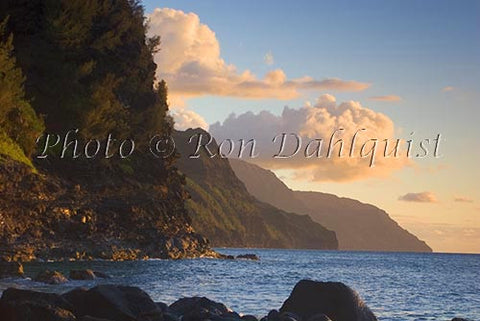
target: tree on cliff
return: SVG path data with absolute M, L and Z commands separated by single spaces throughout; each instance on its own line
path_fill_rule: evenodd
M 156 66 L 153 61 L 152 54 L 159 44 L 158 38 L 146 38 L 146 25 L 143 8 L 137 0 L 7 0 L 0 3 L 0 18 L 9 16 L 8 31 L 13 33 L 17 60 L 26 76 L 26 93 L 36 111 L 45 116 L 47 130 L 59 132 L 78 127 L 85 137 L 103 139 L 108 132 L 125 137 L 143 133 L 168 131 L 169 126 L 165 123 L 167 110 L 166 97 L 154 88 Z
M 142 142 L 146 144 L 152 135 L 170 136 L 173 126 L 168 113 L 166 82 L 155 79 L 156 66 L 152 55 L 158 48 L 160 42 L 158 37 L 148 38 L 146 34 L 147 25 L 143 9 L 138 0 L 5 0 L 0 3 L 0 19 L 8 19 L 5 29 L 8 34 L 13 34 L 14 58 L 25 76 L 25 97 L 37 113 L 43 116 L 47 133 L 62 134 L 72 129 L 80 129 L 80 138 L 105 140 L 110 133 L 117 139 L 133 138 L 138 145 L 137 150 L 146 150 L 146 146 L 140 146 Z M 184 190 L 181 186 L 182 179 L 173 167 L 175 157 L 153 161 L 160 170 L 158 179 L 167 183 L 173 191 Z M 100 160 L 94 165 L 130 173 L 147 168 L 147 162 L 140 160 L 115 162 Z M 34 144 L 33 134 L 27 137 L 30 150 Z M 9 46 L 13 45 L 10 38 Z
M 17 144 L 26 156 L 30 156 L 34 150 L 36 137 L 43 131 L 43 124 L 42 120 L 38 118 L 35 112 L 26 98 L 23 84 L 25 79 L 20 68 L 17 67 L 15 59 L 13 55 L 13 36 L 6 33 L 6 26 L 7 20 L 5 19 L 0 24 L 0 134 L 4 140 L 10 140 Z M 9 149 L 16 148 L 11 144 L 7 145 L 7 142 L 3 142 L 1 152 L 7 154 L 13 153 Z
M 167 114 L 167 83 L 155 79 L 156 66 L 151 55 L 159 48 L 159 37 L 146 38 L 146 22 L 143 8 L 137 0 L 5 0 L 0 3 L 0 19 L 8 19 L 5 29 L 8 34 L 13 34 L 14 58 L 25 76 L 25 96 L 35 111 L 43 116 L 47 132 L 59 134 L 78 128 L 83 138 L 104 140 L 110 132 L 117 139 L 133 138 L 138 145 L 137 150 L 147 150 L 141 143 L 147 144 L 152 135 L 170 136 L 173 127 L 171 118 Z M 163 167 L 161 180 L 172 180 L 172 190 L 183 188 L 176 186 L 182 182 L 174 169 L 170 170 L 174 163 L 175 157 L 156 160 L 156 166 Z M 96 165 L 112 167 L 131 173 L 139 166 L 146 167 L 138 162 L 112 162 L 99 160 Z M 26 143 L 30 154 L 35 142 L 33 135 L 29 135 Z M 11 128 L 20 128 L 7 120 Z M 7 45 L 12 47 L 12 38 Z
M 152 134 L 170 136 L 173 124 L 168 114 L 166 82 L 155 80 L 156 67 L 152 54 L 159 46 L 159 38 L 146 38 L 146 23 L 143 9 L 136 0 L 1 0 L 0 5 L 0 21 L 9 18 L 4 25 L 6 38 L 2 43 L 2 89 L 1 94 L 14 102 L 5 106 L 22 107 L 21 111 L 33 116 L 37 113 L 43 116 L 46 132 L 61 135 L 72 129 L 80 129 L 79 149 L 83 149 L 82 143 L 92 139 L 105 140 L 110 133 L 118 141 L 131 137 L 136 143 L 145 142 Z M 62 147 L 60 142 L 46 160 L 36 158 L 34 165 L 44 175 L 37 175 L 16 162 L 8 166 L 0 161 L 0 206 L 5 223 L 0 231 L 0 243 L 11 251 L 10 259 L 30 260 L 35 257 L 56 258 L 63 257 L 76 258 L 97 257 L 113 259 L 139 258 L 148 256 L 165 258 L 204 254 L 208 251 L 208 242 L 194 233 L 185 206 L 184 178 L 174 167 L 175 155 L 166 159 L 152 157 L 146 147 L 136 145 L 136 153 L 124 160 L 116 153 L 113 159 L 80 157 L 76 159 L 56 157 Z M 2 116 L 3 125 L 12 137 L 19 124 Z M 30 145 L 35 142 L 34 135 L 29 135 L 27 140 Z M 3 140 L 0 135 L 0 149 Z

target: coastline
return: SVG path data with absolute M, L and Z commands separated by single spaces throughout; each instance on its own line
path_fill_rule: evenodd
M 429 320 L 450 320 L 458 315 L 475 320 L 480 311 L 475 303 L 479 300 L 480 286 L 472 281 L 478 276 L 479 256 L 471 255 L 404 253 L 364 253 L 358 252 L 260 249 L 217 249 L 220 253 L 234 256 L 246 253 L 255 253 L 261 260 L 228 260 L 205 258 L 174 260 L 155 259 L 131 261 L 115 261 L 31 262 L 24 264 L 26 279 L 0 279 L 0 290 L 13 287 L 45 292 L 64 293 L 79 287 L 91 288 L 100 285 L 112 284 L 139 287 L 149 294 L 153 300 L 171 304 L 182 297 L 203 296 L 225 304 L 235 311 L 258 316 L 265 316 L 270 309 L 280 307 L 298 281 L 302 279 L 343 282 L 357 291 L 379 319 L 386 321 L 415 321 L 420 314 Z M 36 275 L 46 269 L 59 271 L 68 277 L 71 270 L 90 269 L 108 274 L 110 279 L 76 280 L 54 285 L 32 281 Z M 459 268 L 464 272 L 460 276 L 457 272 Z

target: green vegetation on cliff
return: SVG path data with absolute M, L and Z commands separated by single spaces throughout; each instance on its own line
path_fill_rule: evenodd
M 0 161 L 2 157 L 9 157 L 15 160 L 26 164 L 32 166 L 28 156 L 30 156 L 34 150 L 36 137 L 43 131 L 43 123 L 37 116 L 29 103 L 26 99 L 23 85 L 25 80 L 21 70 L 16 64 L 16 60 L 13 54 L 13 35 L 7 33 L 7 25 L 8 19 L 5 18 L 0 24 Z
M 285 212 L 265 203 L 259 201 L 250 195 L 241 181 L 235 176 L 228 159 L 210 158 L 204 153 L 197 159 L 189 158 L 195 148 L 194 144 L 187 144 L 190 136 L 200 133 L 207 135 L 205 131 L 198 129 L 182 132 L 174 131 L 174 137 L 178 150 L 182 156 L 178 162 L 178 167 L 187 177 L 187 188 L 192 198 L 187 203 L 194 228 L 203 235 L 207 236 L 214 246 L 225 247 L 299 248 L 320 249 L 336 249 L 338 245 L 334 232 L 328 230 L 319 224 L 314 222 L 306 215 L 299 215 Z
M 87 138 L 103 138 L 108 133 L 124 136 L 138 135 L 151 131 L 161 131 L 165 125 L 166 106 L 162 92 L 153 89 L 156 66 L 153 61 L 152 53 L 160 42 L 158 38 L 147 39 L 145 35 L 145 21 L 143 9 L 138 1 L 126 0 L 107 1 L 99 0 L 37 0 L 19 1 L 5 0 L 0 5 L 0 19 L 8 19 L 6 31 L 13 35 L 16 60 L 26 76 L 25 85 L 26 97 L 30 99 L 35 110 L 44 116 L 48 130 L 58 133 L 78 127 Z M 150 120 L 158 119 L 157 123 Z
M 137 0 L 4 0 L 0 5 L 0 89 L 0 258 L 11 260 L 91 258 L 130 259 L 149 257 L 174 258 L 211 254 L 207 240 L 193 231 L 185 204 L 184 179 L 174 167 L 175 157 L 158 159 L 145 152 L 144 142 L 153 134 L 169 136 L 172 129 L 172 121 L 167 115 L 167 88 L 165 82 L 155 80 L 156 67 L 152 55 L 159 45 L 159 38 L 146 38 L 146 24 L 143 9 Z M 94 139 L 105 141 L 110 133 L 117 139 L 134 138 L 139 152 L 124 160 L 118 155 L 108 159 L 60 158 L 56 149 L 52 151 L 47 159 L 36 159 L 34 164 L 39 174 L 32 169 L 30 158 L 35 146 L 35 140 L 43 130 L 44 122 L 46 133 L 61 134 L 78 127 L 80 141 Z
M 3 130 L 0 130 L 0 164 L 6 161 L 4 160 L 10 159 L 14 161 L 22 163 L 28 166 L 33 170 L 35 170 L 31 161 L 28 157 L 26 157 L 24 152 L 19 145 L 12 140 L 9 136 L 7 136 Z

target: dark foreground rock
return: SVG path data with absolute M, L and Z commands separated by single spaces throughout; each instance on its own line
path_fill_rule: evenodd
M 375 316 L 360 298 L 356 292 L 344 284 L 339 282 L 319 282 L 307 280 L 301 280 L 296 286 L 288 298 L 281 307 L 280 312 L 290 312 L 296 314 L 303 320 L 308 320 L 320 314 L 324 315 L 335 321 L 374 321 L 378 319 Z
M 0 300 L 0 321 L 68 321 L 72 320 L 89 321 L 223 321 L 258 321 L 257 317 L 250 315 L 243 316 L 230 310 L 223 304 L 204 297 L 182 298 L 169 306 L 163 303 L 153 301 L 148 294 L 136 287 L 113 285 L 100 285 L 90 289 L 78 288 L 62 295 L 14 289 L 7 289 L 3 294 Z M 279 311 L 273 310 L 261 320 L 266 321 L 362 321 L 378 320 L 353 290 L 341 283 L 305 281 L 298 282 L 288 299 Z
M 271 310 L 267 316 L 261 319 L 261 321 L 301 321 L 302 319 L 300 316 L 294 313 L 290 312 L 280 312 L 276 310 Z M 313 316 L 305 320 L 306 321 L 332 321 L 329 317 L 322 313 Z
M 245 315 L 241 317 L 241 320 L 244 321 L 258 321 L 257 317 L 256 317 L 252 315 Z
M 76 320 L 75 316 L 71 311 L 73 310 L 73 306 L 59 295 L 51 293 L 46 293 L 9 288 L 3 292 L 0 302 L 0 312 L 1 320 L 10 321 L 65 321 Z
M 224 317 L 231 318 L 230 312 L 226 306 L 221 303 L 216 302 L 204 297 L 192 297 L 190 298 L 183 298 L 170 305 L 169 310 L 175 314 L 183 321 L 210 320 L 218 319 Z
M 63 295 L 64 299 L 72 304 L 73 308 L 72 312 L 78 317 L 83 317 L 87 316 L 118 321 L 147 320 L 156 320 L 161 321 L 163 313 L 157 305 L 145 292 L 140 289 L 135 287 L 112 285 L 100 285 L 89 290 L 83 289 L 75 289 Z

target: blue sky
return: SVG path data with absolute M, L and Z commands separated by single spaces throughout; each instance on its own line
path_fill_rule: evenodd
M 197 15 L 202 23 L 213 31 L 220 47 L 220 57 L 228 64 L 234 65 L 239 73 L 248 69 L 260 79 L 271 70 L 281 69 L 289 79 L 310 76 L 315 79 L 334 78 L 370 83 L 371 87 L 362 91 L 336 92 L 312 90 L 302 91 L 300 96 L 292 99 L 279 99 L 270 97 L 249 99 L 226 94 L 218 95 L 210 93 L 185 98 L 186 108 L 200 115 L 209 124 L 223 121 L 232 113 L 258 112 L 265 110 L 279 116 L 285 106 L 297 108 L 325 93 L 333 94 L 339 102 L 352 100 L 357 101 L 377 113 L 386 114 L 394 123 L 396 129 L 403 137 L 414 130 L 416 137 L 432 137 L 439 133 L 443 135 L 444 158 L 417 161 L 414 168 L 405 168 L 382 179 L 375 178 L 346 182 L 315 182 L 291 178 L 292 170 L 276 170 L 289 186 L 296 189 L 326 191 L 372 203 L 385 209 L 400 223 L 423 238 L 438 251 L 480 252 L 480 245 L 471 245 L 473 241 L 480 244 L 480 197 L 478 164 L 480 160 L 480 110 L 480 1 L 399 1 L 223 1 L 219 0 L 193 1 L 176 1 L 143 1 L 148 14 L 156 8 L 170 8 Z M 398 198 L 402 193 L 428 191 L 436 195 L 438 202 L 427 204 L 399 202 Z M 369 97 L 395 95 L 402 98 L 398 101 L 374 101 Z M 264 56 L 271 51 L 275 62 L 271 65 L 265 63 Z M 452 242 L 461 233 L 474 235 Z M 454 202 L 454 198 L 467 198 L 468 202 Z

